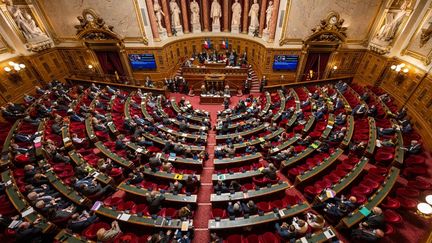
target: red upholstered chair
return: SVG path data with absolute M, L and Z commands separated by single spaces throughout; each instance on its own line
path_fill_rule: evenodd
M 403 176 L 406 177 L 412 177 L 422 175 L 420 176 L 427 175 L 427 170 L 422 166 L 414 166 L 412 167 L 408 167 L 403 170 Z
M 99 229 L 103 228 L 107 230 L 111 228 L 109 224 L 105 222 L 99 222 L 95 223 L 86 228 L 83 232 L 83 236 L 90 240 L 96 240 L 96 234 Z
M 177 212 L 178 213 L 177 209 L 173 208 L 163 208 L 160 213 L 160 214 L 162 217 L 177 218 L 178 216 Z
M 390 209 L 388 209 L 384 211 L 385 222 L 386 221 L 387 223 L 396 224 L 400 223 L 402 222 L 402 218 L 399 214 L 394 211 Z
M 376 162 L 381 163 L 387 163 L 393 160 L 394 158 L 394 153 L 390 153 L 386 152 L 378 151 L 375 156 L 375 158 L 374 156 Z
M 388 196 L 384 202 L 380 204 L 381 207 L 387 209 L 398 209 L 401 205 L 399 201 L 393 198 L 389 197 Z
M 385 235 L 386 236 L 390 236 L 394 234 L 394 228 L 390 225 L 392 224 L 386 224 Z
M 272 208 L 276 208 L 280 209 L 284 208 L 284 202 L 282 200 L 278 199 L 279 200 L 274 200 L 270 202 L 271 209 Z
M 385 177 L 378 175 L 368 173 L 364 178 L 365 179 L 370 179 L 376 182 L 381 183 L 384 181 Z
M 412 180 L 408 181 L 407 186 L 407 187 L 412 188 L 414 188 L 420 190 L 428 190 L 432 189 L 432 184 L 425 179 L 421 177 L 416 177 L 415 180 Z
M 265 233 L 259 236 L 259 242 L 262 243 L 272 243 L 279 242 L 279 240 L 277 236 L 272 232 L 265 232 Z
M 242 187 L 243 190 L 250 190 L 254 189 L 255 185 L 254 187 L 254 184 L 250 183 L 245 183 L 247 184 L 243 184 Z
M 134 214 L 143 213 L 143 216 L 146 211 L 147 213 L 147 208 L 148 208 L 146 204 L 136 204 L 135 207 L 134 206 L 131 210 L 131 213 Z
M 127 234 L 122 234 L 116 237 L 114 241 L 114 243 L 125 243 L 123 242 L 132 243 L 139 243 L 140 241 L 139 237 L 136 235 L 132 233 L 125 233 Z
M 351 193 L 355 195 L 355 196 L 359 195 L 363 195 L 365 196 L 369 195 L 372 191 L 373 190 L 365 186 L 359 185 L 355 187 L 354 186 L 351 190 Z
M 226 211 L 225 209 L 217 208 L 212 208 L 212 218 L 216 218 L 217 217 L 222 218 L 226 218 L 227 216 Z
M 243 239 L 243 236 L 239 234 L 233 234 L 229 236 L 224 240 L 224 243 L 241 243 Z
M 419 191 L 415 189 L 405 188 L 399 188 L 396 190 L 396 194 L 401 197 L 416 198 L 420 196 L 420 192 Z
M 136 205 L 133 201 L 127 201 L 125 202 L 120 202 L 117 206 L 117 210 L 120 211 L 126 211 L 126 210 L 130 211 L 137 206 Z
M 402 208 L 410 210 L 415 210 L 417 206 L 418 202 L 416 200 L 408 198 L 402 197 L 397 197 L 396 200 L 399 201 Z
M 388 169 L 384 167 L 372 167 L 374 168 L 370 168 L 368 171 L 369 174 L 382 175 L 386 174 L 388 173 Z
M 267 212 L 271 210 L 270 203 L 268 202 L 263 201 L 261 202 L 256 203 L 257 208 L 262 211 Z
M 245 240 L 246 243 L 258 243 L 259 241 L 259 236 L 255 234 L 251 234 L 247 236 Z
M 330 180 L 329 181 L 333 183 L 337 183 L 340 179 L 340 176 L 337 175 L 333 173 L 332 173 L 328 175 L 323 178 Z
M 341 162 L 344 163 L 346 163 L 355 165 L 356 164 L 360 161 L 359 158 L 355 157 L 350 157 L 345 159 Z
M 380 183 L 377 182 L 370 179 L 366 179 L 364 180 L 359 184 L 365 186 L 373 190 L 375 190 L 379 188 L 380 187 Z
M 310 197 L 314 197 L 322 191 L 322 187 L 321 190 L 318 191 L 316 187 L 312 186 L 308 186 L 304 188 L 304 193 Z

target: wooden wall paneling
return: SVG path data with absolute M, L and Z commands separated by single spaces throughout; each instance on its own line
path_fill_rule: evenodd
M 378 81 L 380 77 L 381 77 L 387 66 L 387 58 L 368 51 L 364 55 L 359 65 L 355 76 L 355 80 L 366 85 L 374 85 L 376 81 Z

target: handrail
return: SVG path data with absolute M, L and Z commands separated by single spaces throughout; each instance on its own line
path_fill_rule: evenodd
M 271 91 L 277 90 L 283 88 L 281 87 L 292 88 L 300 86 L 317 85 L 327 84 L 330 83 L 334 83 L 340 80 L 342 80 L 349 83 L 352 82 L 353 76 L 345 76 L 341 77 L 333 78 L 318 80 L 302 82 L 288 83 L 284 84 L 268 85 L 264 87 L 264 90 Z

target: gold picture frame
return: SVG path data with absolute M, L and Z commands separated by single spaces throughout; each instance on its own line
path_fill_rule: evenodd
M 14 50 L 8 43 L 0 33 L 0 54 L 9 53 L 7 52 L 14 53 Z

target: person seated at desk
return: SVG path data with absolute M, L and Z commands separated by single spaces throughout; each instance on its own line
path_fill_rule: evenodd
M 316 150 L 317 152 L 322 153 L 329 153 L 330 149 L 330 147 L 328 143 L 324 142 L 322 142 L 318 148 Z
M 170 192 L 174 194 L 176 194 L 180 193 L 183 186 L 180 182 L 176 180 L 174 183 L 170 182 L 169 191 Z
M 325 222 L 324 218 L 320 215 L 313 214 L 312 212 L 308 212 L 307 215 L 307 223 L 312 229 L 316 230 L 320 230 L 324 227 L 325 223 Z
M 335 85 L 335 88 L 341 92 L 342 93 L 344 93 L 348 88 L 348 84 L 342 81 L 338 81 Z
M 161 193 L 159 196 L 157 191 L 151 191 L 151 193 L 146 193 L 146 200 L 150 214 L 156 214 L 161 210 L 162 204 L 165 200 L 165 198 Z
M 158 167 L 162 165 L 161 158 L 160 160 L 160 155 L 154 154 L 154 155 L 150 157 L 149 161 L 149 165 L 150 169 L 154 172 L 158 171 Z
M 397 125 L 392 125 L 392 127 L 386 128 L 381 128 L 383 127 L 377 128 L 378 135 L 381 136 L 387 135 L 391 135 L 395 134 L 395 132 L 399 129 Z
M 293 220 L 292 225 L 294 225 L 296 234 L 299 235 L 303 235 L 308 231 L 309 225 L 303 220 L 296 217 L 294 217 Z
M 409 121 L 405 122 L 403 125 L 402 123 L 402 128 L 401 130 L 403 134 L 408 134 L 412 132 L 413 130 L 411 123 Z
M 104 173 L 109 174 L 113 168 L 113 165 L 111 159 L 104 159 L 102 158 L 97 161 L 97 167 L 100 172 Z
M 135 169 L 128 175 L 129 177 L 129 183 L 133 185 L 141 183 L 144 179 L 144 174 L 136 169 Z
M 79 188 L 76 188 L 85 196 L 91 196 L 95 198 L 97 198 L 100 196 L 105 195 L 105 194 L 113 189 L 110 185 L 108 185 L 102 188 L 102 186 L 94 180 L 93 180 L 91 184 L 81 184 Z
M 15 238 L 16 242 L 42 242 L 43 232 L 42 233 L 42 228 L 38 227 L 35 226 L 42 221 L 41 220 L 40 218 L 38 218 L 32 223 L 25 221 L 21 223 L 15 233 Z
M 340 142 L 344 139 L 346 132 L 346 127 L 343 127 L 339 130 L 332 130 L 332 131 L 328 137 L 327 140 L 329 142 Z
M 421 152 L 422 148 L 422 146 L 420 142 L 416 140 L 411 140 L 410 145 L 407 147 L 405 147 L 401 148 L 407 152 L 407 153 L 412 154 L 419 154 Z
M 229 158 L 234 158 L 236 153 L 236 150 L 233 144 L 229 144 L 231 145 L 226 146 L 225 150 L 227 155 L 228 155 Z
M 232 180 L 230 183 L 229 187 L 229 191 L 233 191 L 235 192 L 240 191 L 242 187 L 240 183 L 239 184 L 236 180 Z
M 190 193 L 194 193 L 196 192 L 198 187 L 199 187 L 200 183 L 195 175 L 189 175 L 185 181 L 184 183 L 185 185 L 186 192 Z
M 336 110 L 340 109 L 344 107 L 344 104 L 342 100 L 338 97 L 334 103 L 335 103 L 334 106 L 334 110 Z
M 398 111 L 396 112 L 395 116 L 396 120 L 398 120 L 399 121 L 404 119 L 407 115 L 407 109 L 408 108 L 404 107 L 402 108 Z
M 243 213 L 243 209 L 241 205 L 240 201 L 238 201 L 234 203 L 232 202 L 228 202 L 227 212 L 230 217 L 240 217 Z
M 253 154 L 257 152 L 257 148 L 255 146 L 249 145 L 248 145 L 245 150 L 245 152 L 249 154 Z
M 394 147 L 397 143 L 397 137 L 392 137 L 391 139 L 383 140 L 381 140 L 377 139 L 376 142 L 376 146 L 379 147 Z
M 391 98 L 389 94 L 385 93 L 379 96 L 380 101 L 381 100 L 385 103 L 391 102 Z
M 335 120 L 335 124 L 340 125 L 344 125 L 346 122 L 347 118 L 346 114 L 342 113 L 340 113 L 336 116 Z
M 178 214 L 179 218 L 184 219 L 189 219 L 192 215 L 191 206 L 192 205 L 188 204 L 187 205 L 182 207 L 182 208 L 179 209 Z
M 224 193 L 229 192 L 229 190 L 225 183 L 226 182 L 221 181 L 223 180 L 218 180 L 215 186 L 214 187 L 214 191 L 217 193 Z
M 288 120 L 293 115 L 294 111 L 294 107 L 291 107 L 281 113 L 281 120 Z
M 127 146 L 126 147 L 126 142 L 130 141 L 122 134 L 121 134 L 119 135 L 118 135 L 116 140 L 115 143 L 115 150 L 124 150 Z
M 356 144 L 353 142 L 350 143 L 349 146 L 350 153 L 353 153 L 359 155 L 363 153 L 366 148 L 366 142 L 362 141 L 360 143 Z
M 188 128 L 188 123 L 187 125 L 186 120 L 185 122 L 184 120 L 179 123 L 179 128 L 180 132 L 187 132 Z
M 351 234 L 351 238 L 359 241 L 372 242 L 377 242 L 384 237 L 385 233 L 380 229 L 369 230 L 371 229 L 358 228 L 360 229 L 356 229 L 352 230 Z
M 367 103 L 369 103 L 370 96 L 368 92 L 366 90 L 360 97 L 360 99 Z
M 86 138 L 80 138 L 79 139 L 78 134 L 74 133 L 72 135 L 72 142 L 76 145 L 84 145 L 87 140 Z
M 258 213 L 258 208 L 255 203 L 251 200 L 250 200 L 246 203 L 242 203 L 242 208 L 245 215 L 253 215 Z
M 137 126 L 137 123 L 133 120 L 129 119 L 125 119 L 123 125 L 126 130 L 132 133 L 134 132 Z M 145 124 L 140 124 L 143 125 Z
M 367 115 L 370 117 L 376 117 L 378 114 L 378 110 L 375 105 L 371 105 L 373 106 L 370 106 L 368 112 L 367 110 Z
M 98 219 L 97 215 L 96 215 L 92 212 L 89 213 L 85 210 L 83 210 L 82 213 L 76 213 L 72 214 L 72 215 L 69 221 L 68 220 L 67 228 L 71 230 L 72 232 L 77 233 L 81 232 L 89 226 L 97 221 Z
M 96 232 L 97 240 L 103 242 L 107 242 L 112 240 L 116 238 L 122 232 L 117 221 L 113 221 L 111 224 L 111 228 L 108 230 L 107 230 L 103 228 L 100 229 Z
M 356 209 L 357 207 L 357 198 L 353 196 L 349 197 L 347 201 L 343 195 L 339 198 L 339 197 L 330 198 L 328 199 L 324 202 L 319 204 L 315 204 L 312 209 L 318 210 L 322 210 L 328 214 L 336 217 L 343 216 L 346 212 L 350 212 Z M 340 205 L 344 205 L 342 206 L 340 208 Z
M 171 173 L 171 172 L 173 168 L 173 166 L 171 162 L 165 161 L 167 162 L 163 162 L 161 166 L 161 171 L 169 173 Z
M 381 229 L 381 230 L 385 229 L 385 218 L 383 214 L 382 209 L 378 207 L 375 207 L 371 209 L 372 213 L 368 216 L 367 216 L 365 220 L 359 224 L 359 227 L 362 229 L 373 229 L 371 230 L 377 229 Z
M 291 241 L 292 239 L 296 239 L 296 230 L 294 225 L 289 225 L 288 223 L 284 222 L 283 222 L 281 226 L 279 223 L 274 224 L 277 232 L 281 238 L 287 241 Z
M 274 180 L 278 179 L 277 173 L 277 169 L 273 163 L 269 163 L 268 167 L 264 168 L 262 171 L 263 176 L 270 180 Z
M 305 146 L 309 146 L 312 142 L 312 140 L 311 136 L 307 135 L 309 136 L 307 136 L 304 138 L 300 138 L 297 140 L 297 144 Z
M 13 141 L 11 141 L 10 148 L 11 148 L 11 152 L 15 155 L 20 154 L 32 153 L 34 149 L 33 146 L 24 147 L 26 146 L 20 146 Z
M 25 113 L 26 110 L 24 106 L 23 105 L 10 102 L 9 101 L 6 105 L 6 109 L 10 112 L 14 114 L 21 114 Z
M 366 104 L 358 104 L 352 111 L 352 115 L 355 116 L 360 116 L 364 115 L 367 111 L 365 105 Z
M 327 107 L 325 106 L 321 106 L 323 107 L 318 108 L 316 112 L 313 113 L 313 114 L 317 120 L 322 120 L 324 117 L 326 113 L 327 115 Z

